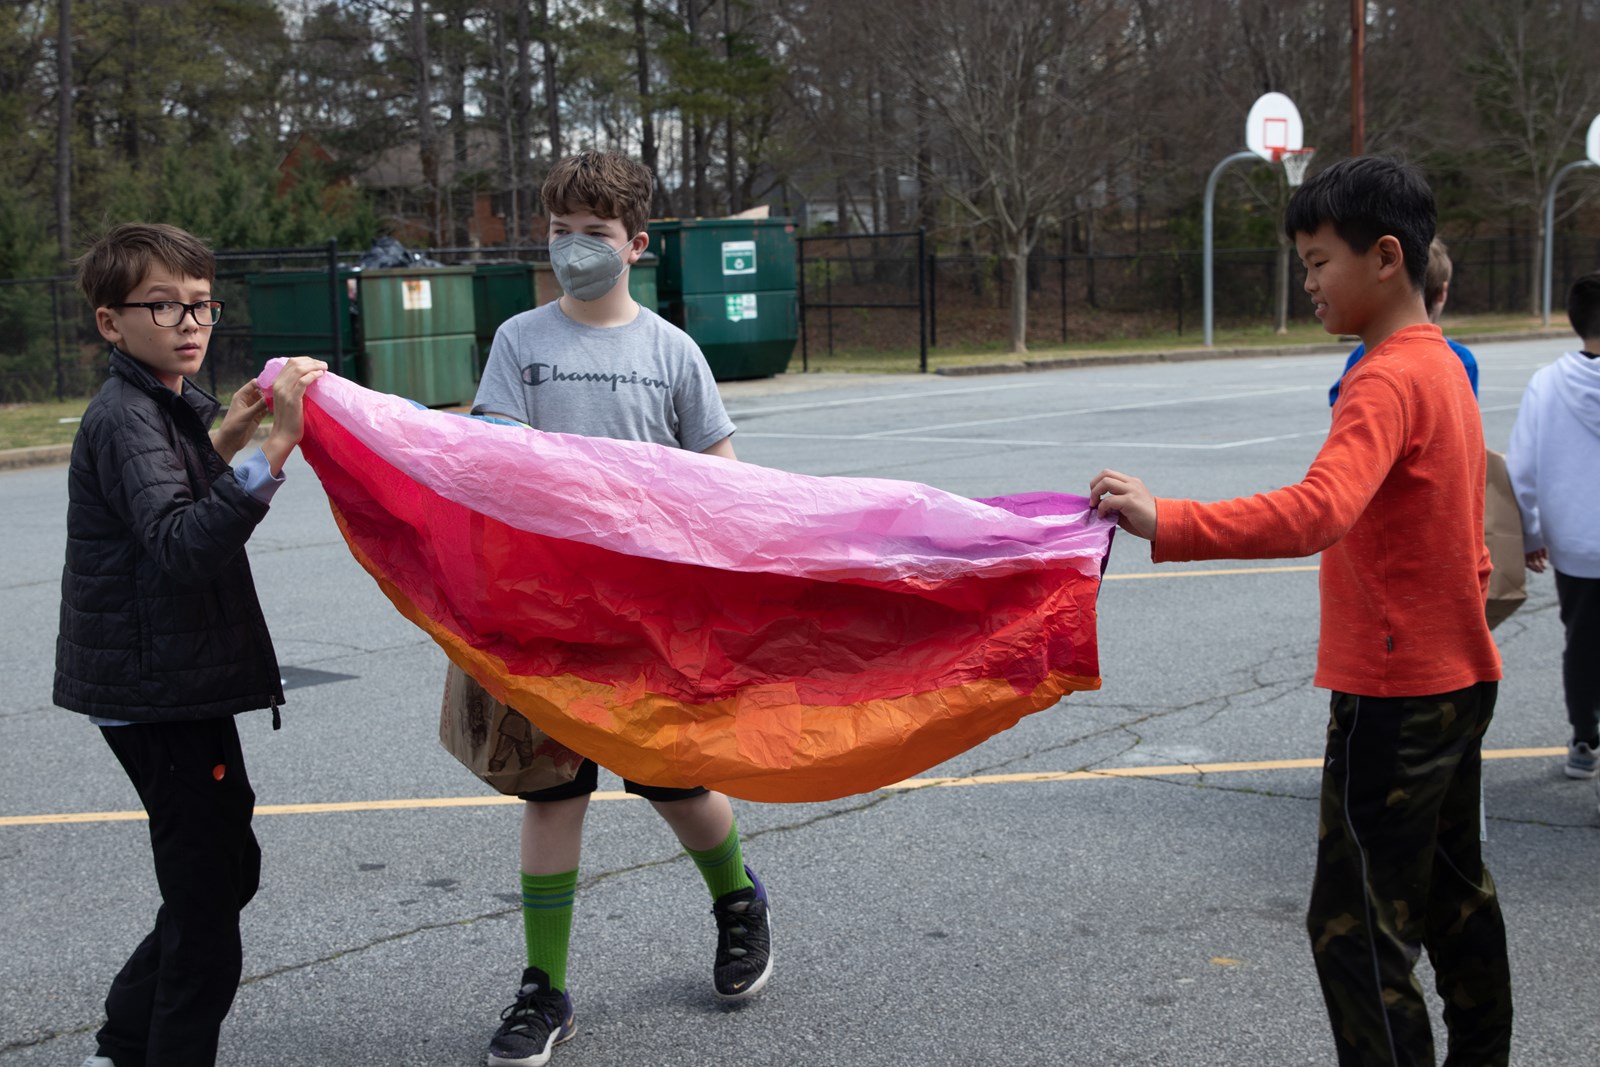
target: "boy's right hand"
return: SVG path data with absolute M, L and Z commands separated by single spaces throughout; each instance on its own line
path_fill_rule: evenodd
M 269 468 L 273 477 L 278 477 L 287 458 L 300 441 L 304 431 L 303 412 L 303 400 L 307 388 L 329 368 L 325 361 L 304 357 L 293 357 L 288 360 L 278 374 L 273 384 L 273 423 L 267 439 L 262 446 L 269 462 Z
M 1116 516 L 1119 527 L 1124 531 L 1154 542 L 1157 530 L 1157 511 L 1155 499 L 1140 479 L 1106 468 L 1093 479 L 1090 488 L 1090 501 L 1101 517 Z
M 1546 569 L 1548 558 L 1548 549 L 1541 548 L 1537 551 L 1525 554 L 1525 562 L 1527 569 L 1536 573 L 1543 573 Z

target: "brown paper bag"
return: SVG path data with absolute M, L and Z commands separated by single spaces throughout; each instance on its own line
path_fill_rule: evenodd
M 1491 630 L 1511 615 L 1526 598 L 1526 569 L 1521 518 L 1503 454 L 1490 450 L 1487 454 L 1484 535 L 1493 568 L 1489 583 L 1486 605 L 1486 617 Z
M 583 757 L 548 736 L 515 710 L 495 699 L 473 678 L 452 661 L 448 669 L 441 710 L 440 743 L 479 778 L 503 794 L 516 795 L 564 784 L 574 778 Z

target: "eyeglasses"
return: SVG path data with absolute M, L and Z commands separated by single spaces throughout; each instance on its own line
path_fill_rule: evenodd
M 126 302 L 108 305 L 117 308 L 145 308 L 149 310 L 156 326 L 171 328 L 179 327 L 186 312 L 190 314 L 198 325 L 205 327 L 213 326 L 221 320 L 225 301 L 205 300 L 193 303 L 185 303 L 173 301 Z

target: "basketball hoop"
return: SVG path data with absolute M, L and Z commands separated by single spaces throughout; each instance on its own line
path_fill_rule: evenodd
M 1303 182 L 1315 151 L 1313 146 L 1299 149 L 1284 149 L 1273 153 L 1283 166 L 1288 184 L 1292 188 L 1300 186 Z

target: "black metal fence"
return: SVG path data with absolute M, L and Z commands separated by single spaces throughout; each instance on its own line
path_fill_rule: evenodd
M 809 369 L 813 331 L 830 356 L 835 354 L 835 312 L 914 313 L 919 369 L 926 372 L 931 328 L 934 322 L 930 302 L 929 279 L 936 262 L 927 252 L 926 230 L 837 237 L 826 236 L 800 237 L 797 241 L 798 303 L 802 370 Z M 898 324 L 904 314 L 890 316 Z
M 925 236 L 915 232 L 800 238 L 801 365 L 808 369 L 813 357 L 912 351 L 925 370 L 929 349 L 991 346 L 1009 337 L 1011 261 L 975 253 L 929 253 Z M 1038 248 L 1029 261 L 1028 339 L 1036 345 L 1078 341 L 1093 342 L 1160 331 L 1199 336 L 1203 324 L 1203 253 L 1199 250 L 1087 254 Z M 1455 314 L 1530 314 L 1542 244 L 1531 238 L 1461 239 L 1450 244 L 1454 269 L 1448 309 Z M 1214 256 L 1214 311 L 1218 324 L 1261 323 L 1275 316 L 1278 247 L 1217 249 Z M 1560 320 L 1566 288 L 1580 275 L 1600 268 L 1600 236 L 1560 235 L 1554 247 L 1553 318 Z M 1287 314 L 1290 322 L 1310 321 L 1312 309 L 1302 290 L 1303 274 L 1291 252 Z
M 801 368 L 820 355 L 904 354 L 925 371 L 931 349 L 992 346 L 1009 336 L 1011 265 L 1000 257 L 972 252 L 934 252 L 922 231 L 801 238 L 797 244 Z M 1202 255 L 1199 250 L 1088 254 L 1039 248 L 1029 262 L 1029 340 L 1035 344 L 1104 340 L 1168 330 L 1187 336 L 1201 331 Z M 104 344 L 71 277 L 0 280 L 0 404 L 89 396 L 104 378 Z M 220 396 L 260 370 L 253 350 L 247 277 L 259 271 L 290 269 L 328 272 L 330 301 L 340 283 L 337 270 L 355 265 L 362 253 L 328 246 L 219 253 L 215 293 L 228 304 L 222 324 L 214 331 L 202 383 Z M 1450 311 L 1457 314 L 1530 313 L 1542 249 L 1534 238 L 1503 237 L 1454 240 Z M 1218 324 L 1270 321 L 1274 312 L 1276 247 L 1215 250 L 1215 313 Z M 1562 321 L 1565 289 L 1580 275 L 1600 269 L 1600 236 L 1560 235 L 1554 248 L 1553 319 Z M 546 245 L 427 249 L 419 253 L 443 263 L 547 259 Z M 1310 318 L 1310 307 L 1300 290 L 1301 272 L 1292 266 L 1288 315 L 1293 322 Z M 328 337 L 326 351 L 337 353 L 338 337 Z
M 104 380 L 106 344 L 95 327 L 94 317 L 71 275 L 44 278 L 0 279 L 0 404 L 90 396 Z M 226 303 L 223 319 L 213 332 L 202 376 L 205 387 L 222 398 L 259 371 L 261 361 L 254 353 L 248 277 L 259 272 L 287 270 L 318 271 L 327 273 L 329 307 L 333 307 L 341 281 L 338 272 L 356 265 L 364 250 L 343 249 L 331 240 L 326 246 L 217 252 L 218 271 L 213 292 Z M 519 246 L 420 249 L 417 254 L 448 264 L 507 259 L 538 260 L 549 258 L 546 244 Z M 316 351 L 330 354 L 329 363 L 336 366 L 355 354 L 342 352 L 340 336 L 307 330 Z M 320 314 L 309 317 L 318 324 L 333 320 L 336 315 Z
M 51 278 L 0 280 L 0 402 L 26 402 L 91 395 L 104 379 L 106 342 L 99 335 L 92 312 L 70 275 Z M 234 389 L 259 370 L 252 353 L 247 276 L 258 271 L 294 268 L 318 271 L 339 260 L 337 246 L 219 253 L 213 294 L 226 303 L 222 321 L 213 331 L 201 383 L 215 393 Z

